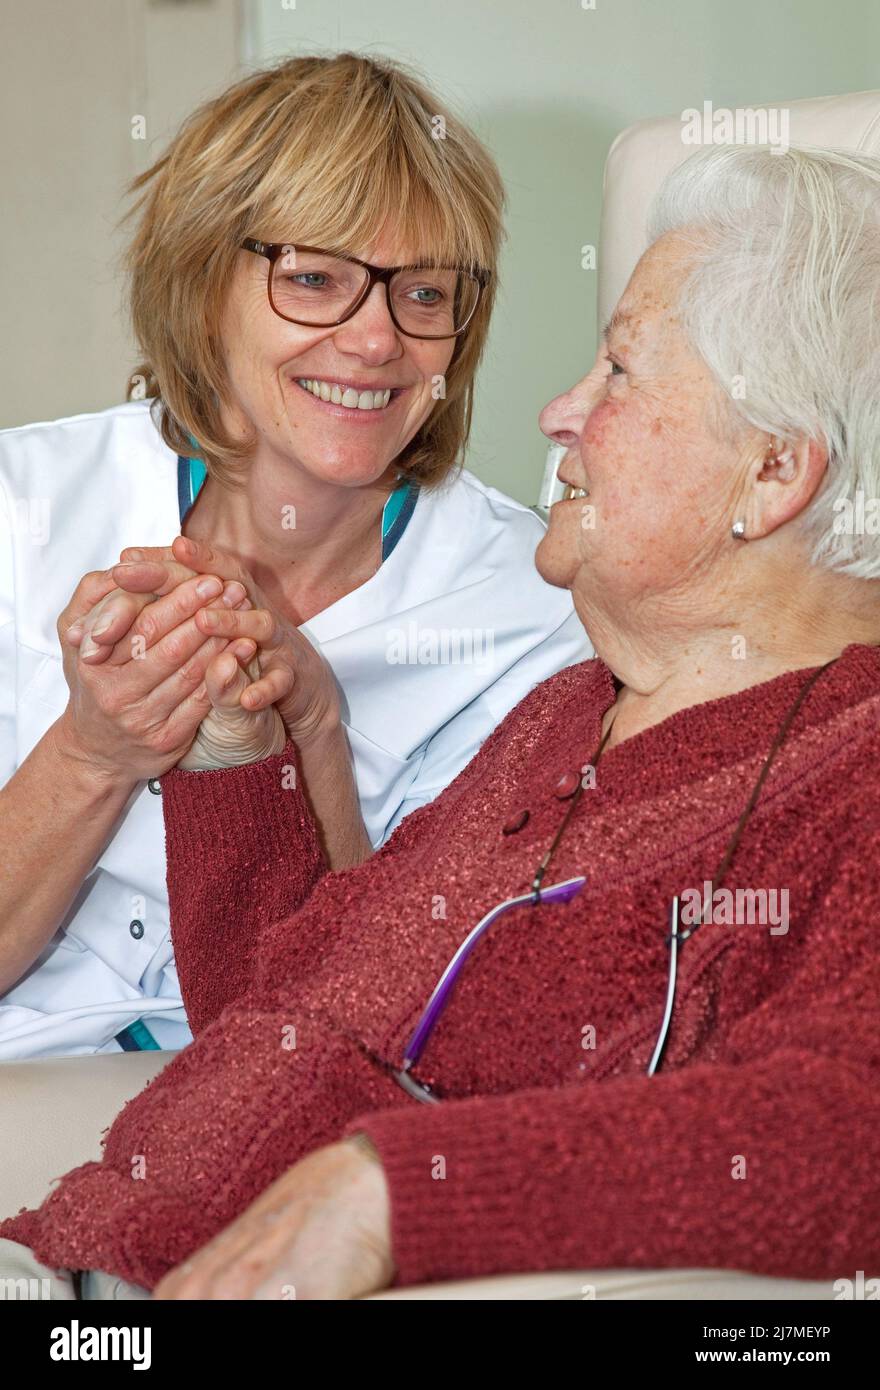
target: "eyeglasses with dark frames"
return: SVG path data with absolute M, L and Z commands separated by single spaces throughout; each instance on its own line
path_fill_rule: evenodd
M 242 248 L 269 260 L 268 293 L 271 309 L 282 319 L 302 326 L 335 328 L 356 315 L 376 284 L 384 284 L 389 314 L 396 328 L 405 336 L 433 340 L 461 337 L 471 323 L 483 292 L 491 278 L 489 271 L 480 267 L 414 265 L 379 267 L 352 256 L 301 244 L 264 242 L 249 237 L 241 243 Z

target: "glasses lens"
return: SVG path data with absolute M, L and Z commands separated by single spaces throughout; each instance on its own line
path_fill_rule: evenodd
M 368 271 L 355 263 L 326 253 L 309 251 L 290 245 L 272 266 L 270 289 L 272 302 L 277 313 L 295 322 L 327 327 L 343 318 L 363 293 L 368 280 Z M 451 336 L 464 327 L 473 315 L 479 296 L 479 283 L 473 276 L 456 270 L 413 267 L 399 272 L 393 277 L 389 289 L 391 307 L 400 328 L 414 336 L 437 337 Z
M 304 251 L 291 245 L 273 265 L 271 291 L 276 312 L 297 322 L 316 325 L 330 325 L 343 316 L 363 290 L 367 280 L 367 272 L 360 266 L 324 253 Z
M 441 337 L 454 334 L 468 323 L 475 309 L 479 294 L 479 284 L 471 275 L 452 269 L 435 269 L 417 267 L 399 272 L 391 281 L 390 292 L 394 315 L 403 330 L 416 336 Z

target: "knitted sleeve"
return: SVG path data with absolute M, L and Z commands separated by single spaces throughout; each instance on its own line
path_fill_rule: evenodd
M 330 875 L 304 793 L 297 750 L 290 739 L 283 752 L 256 763 L 214 771 L 171 771 L 162 777 L 172 938 L 183 999 L 194 1036 L 246 991 L 254 977 L 258 945 L 267 928 L 276 925 L 295 935 L 296 923 L 292 919 L 324 876 L 342 880 L 349 873 L 392 876 L 401 857 L 430 845 L 435 816 L 453 797 L 465 796 L 500 755 L 514 758 L 531 725 L 530 714 L 540 718 L 560 681 L 571 681 L 570 670 L 565 670 L 529 692 L 488 737 L 479 752 L 438 798 L 409 814 L 378 853 L 358 867 Z
M 165 822 L 171 931 L 182 995 L 194 1036 L 245 991 L 250 981 L 261 928 L 296 912 L 327 868 L 302 788 L 297 751 L 290 740 L 283 752 L 256 763 L 215 771 L 169 771 L 161 780 Z

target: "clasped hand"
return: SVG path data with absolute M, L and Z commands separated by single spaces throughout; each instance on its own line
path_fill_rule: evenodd
M 98 764 L 128 746 L 129 762 L 151 758 L 150 766 L 137 768 L 137 776 L 159 775 L 176 764 L 186 769 L 207 769 L 255 761 L 283 750 L 288 736 L 300 744 L 339 723 L 339 699 L 335 679 L 323 655 L 290 623 L 274 611 L 250 573 L 233 554 L 178 536 L 169 548 L 126 549 L 111 570 L 85 576 L 59 622 L 71 700 L 69 716 Z

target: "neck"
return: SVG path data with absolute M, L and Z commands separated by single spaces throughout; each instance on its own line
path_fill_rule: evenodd
M 299 625 L 367 580 L 381 565 L 381 515 L 397 474 L 392 464 L 379 479 L 361 486 L 345 487 L 257 456 L 250 462 L 241 484 L 229 485 L 208 477 L 185 523 L 184 534 L 237 554 L 268 598 L 287 618 Z
M 880 581 L 854 580 L 810 567 L 804 575 L 791 570 L 785 586 L 758 586 L 753 592 L 775 596 L 770 602 L 728 594 L 724 606 L 727 615 L 716 614 L 713 621 L 695 622 L 694 608 L 669 601 L 644 605 L 633 620 L 632 609 L 625 620 L 576 599 L 577 609 L 599 655 L 611 669 L 621 688 L 603 723 L 603 732 L 615 721 L 607 747 L 611 747 L 690 706 L 731 695 L 794 670 L 823 665 L 853 643 L 880 645 Z

